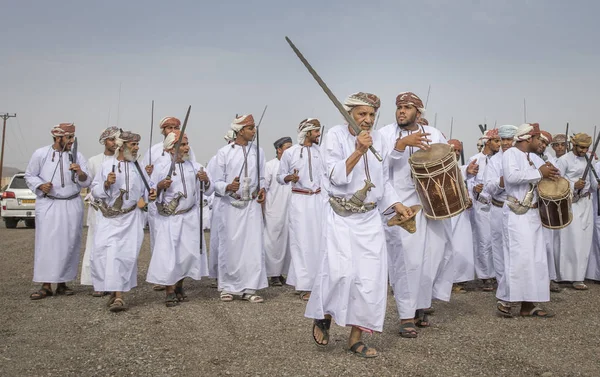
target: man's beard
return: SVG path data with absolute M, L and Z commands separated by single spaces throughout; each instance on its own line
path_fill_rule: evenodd
M 181 158 L 184 161 L 189 161 L 190 159 L 190 154 L 188 153 L 186 153 L 182 155 Z
M 129 148 L 124 148 L 123 153 L 124 159 L 127 161 L 132 162 L 136 160 L 137 158 L 137 153 L 135 153 Z

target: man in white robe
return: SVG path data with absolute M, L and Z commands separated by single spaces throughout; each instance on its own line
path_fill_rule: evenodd
M 252 115 L 243 115 L 236 118 L 231 125 L 236 134 L 235 142 L 220 149 L 217 153 L 214 164 L 209 173 L 214 182 L 216 193 L 222 196 L 217 210 L 221 212 L 218 224 L 219 230 L 218 271 L 218 288 L 221 292 L 221 301 L 228 302 L 233 301 L 234 296 L 253 303 L 261 303 L 265 300 L 255 292 L 268 286 L 266 272 L 263 239 L 263 223 L 261 205 L 265 200 L 264 177 L 265 160 L 263 151 L 252 142 L 257 131 Z
M 219 233 L 219 224 L 221 216 L 220 207 L 220 203 L 222 196 L 215 189 L 212 196 L 210 227 L 209 254 L 209 277 L 211 278 L 218 279 L 218 267 Z M 217 174 L 214 169 L 216 167 L 215 162 L 217 156 L 215 154 L 209 161 L 207 165 L 207 169 L 209 177 L 213 177 Z M 224 136 L 224 138 L 228 145 L 235 141 L 235 133 L 230 128 Z M 217 283 L 213 283 L 213 287 L 217 287 Z
M 503 207 L 503 226 L 504 274 L 498 285 L 496 296 L 500 302 L 496 306 L 499 313 L 504 316 L 512 317 L 511 306 L 501 303 L 521 303 L 520 316 L 548 317 L 552 315 L 536 306 L 535 302 L 546 302 L 550 300 L 549 281 L 546 252 L 539 212 L 537 208 L 537 184 L 543 177 L 554 179 L 559 176 L 558 170 L 549 163 L 542 165 L 538 170 L 530 158 L 538 150 L 540 132 L 538 124 L 522 124 L 515 133 L 515 147 L 504 151 L 502 166 L 503 174 L 499 185 L 505 189 L 506 197 Z
M 490 213 L 492 205 L 489 193 L 483 190 L 487 179 L 488 166 L 490 158 L 500 150 L 500 139 L 497 129 L 491 129 L 486 131 L 481 139 L 483 143 L 483 150 L 469 159 L 469 162 L 476 161 L 479 167 L 477 175 L 467 180 L 469 193 L 473 198 L 473 207 L 471 213 L 473 232 L 475 259 L 475 271 L 477 278 L 483 280 L 483 285 L 482 289 L 485 291 L 494 291 L 493 280 L 495 276 L 493 261 L 491 228 L 490 223 Z
M 73 295 L 74 291 L 66 285 L 66 282 L 74 280 L 77 274 L 80 253 L 83 219 L 83 201 L 80 195 L 81 188 L 90 186 L 91 180 L 87 168 L 87 161 L 81 153 L 77 152 L 76 163 L 74 163 L 71 148 L 74 142 L 75 125 L 71 123 L 61 123 L 51 130 L 53 144 L 38 149 L 34 152 L 25 172 L 25 179 L 28 187 L 36 196 L 35 217 L 36 221 L 35 238 L 34 271 L 33 282 L 42 283 L 41 288 L 30 296 L 33 301 L 54 295 Z M 56 292 L 52 291 L 51 283 L 57 283 Z
M 290 262 L 290 253 L 289 230 L 288 220 L 291 195 L 291 190 L 289 186 L 280 184 L 277 180 L 277 175 L 279 171 L 281 157 L 286 150 L 292 146 L 292 139 L 289 137 L 283 137 L 274 142 L 276 153 L 275 158 L 266 163 L 265 170 L 265 188 L 267 191 L 265 204 L 263 208 L 265 225 L 264 230 L 264 244 L 267 275 L 270 279 L 271 286 L 282 286 L 284 279 L 283 275 L 288 275 L 288 271 Z
M 452 235 L 452 226 L 451 219 L 439 220 L 428 220 L 421 210 L 416 216 L 416 232 L 412 234 L 395 227 L 385 227 L 388 250 L 390 282 L 393 288 L 401 325 L 400 336 L 407 338 L 417 338 L 416 326 L 427 327 L 429 323 L 420 309 L 431 308 L 432 298 L 449 302 L 454 278 Z M 402 203 L 407 206 L 419 205 L 420 201 L 414 185 L 408 160 L 411 155 L 420 149 L 429 149 L 430 142 L 447 144 L 447 140 L 438 129 L 417 124 L 425 111 L 423 103 L 418 96 L 410 92 L 403 92 L 396 97 L 396 122 L 382 128 L 380 132 L 384 139 L 393 149 L 390 153 L 390 180 Z
M 163 140 L 153 145 L 144 155 L 141 164 L 145 166 L 145 170 L 148 176 L 151 176 L 155 165 L 161 165 L 165 163 L 170 163 L 171 155 L 163 150 Z M 159 126 L 164 139 L 170 133 L 181 128 L 181 122 L 177 117 L 167 116 L 160 121 Z M 158 216 L 155 206 L 148 206 L 147 220 L 150 232 L 150 251 L 153 252 L 155 237 L 156 233 L 154 227 L 154 219 Z M 158 291 L 166 289 L 165 287 L 160 285 L 155 285 L 153 289 Z M 190 161 L 196 161 L 196 160 L 193 150 L 190 149 Z
M 567 179 L 570 183 L 573 194 L 572 207 L 573 219 L 570 225 L 560 230 L 560 249 L 555 251 L 555 257 L 557 280 L 572 282 L 573 289 L 584 290 L 588 288 L 583 282 L 588 264 L 594 230 L 593 217 L 594 206 L 591 196 L 598 186 L 590 170 L 584 178 L 587 161 L 586 156 L 592 141 L 591 136 L 583 133 L 579 133 L 571 137 L 572 151 L 558 159 L 558 168 L 562 176 Z
M 199 280 L 204 276 L 208 276 L 207 251 L 203 237 L 204 232 L 200 230 L 200 213 L 199 209 L 201 192 L 209 196 L 213 190 L 209 179 L 202 165 L 190 160 L 189 152 L 190 147 L 187 135 L 183 135 L 178 152 L 174 149 L 181 135 L 181 131 L 174 131 L 167 135 L 164 141 L 164 150 L 170 154 L 175 163 L 165 163 L 155 166 L 151 180 L 156 183 L 157 199 L 151 206 L 156 206 L 158 215 L 153 222 L 156 229 L 155 247 L 148 270 L 147 277 L 147 282 L 167 287 L 165 303 L 167 307 L 174 307 L 187 300 L 183 286 L 183 282 L 186 277 Z
M 374 357 L 378 355 L 377 351 L 361 342 L 362 332 L 382 332 L 386 309 L 387 289 L 387 252 L 384 234 L 384 226 L 381 215 L 395 212 L 405 217 L 410 216 L 411 210 L 401 205 L 389 181 L 389 146 L 377 131 L 372 131 L 376 112 L 380 105 L 380 99 L 372 94 L 359 92 L 352 95 L 345 101 L 345 107 L 361 130 L 358 137 L 349 125 L 339 125 L 330 129 L 325 146 L 326 165 L 328 181 L 325 186 L 331 199 L 324 209 L 323 229 L 321 235 L 321 255 L 317 274 L 306 310 L 305 316 L 313 319 L 313 337 L 318 346 L 329 345 L 329 331 L 332 318 L 339 326 L 351 326 L 348 346 L 353 353 L 363 357 Z M 383 162 L 378 161 L 368 147 L 372 146 L 383 156 Z
M 101 169 L 96 175 L 92 184 L 92 194 L 95 199 L 94 204 L 100 213 L 97 218 L 97 226 L 94 239 L 94 247 L 90 258 L 93 284 L 96 291 L 111 292 L 111 296 L 107 305 L 112 313 L 128 309 L 123 298 L 123 292 L 127 292 L 137 286 L 137 260 L 144 236 L 143 227 L 144 215 L 138 204 L 139 199 L 145 197 L 146 189 L 143 178 L 146 176 L 139 166 L 134 166 L 139 148 L 140 135 L 127 131 L 122 131 L 117 139 L 118 154 L 116 159 L 104 162 Z M 151 189 L 148 197 L 151 202 L 157 198 L 155 190 Z
M 116 137 L 120 133 L 119 128 L 113 126 L 105 129 L 100 136 L 99 143 L 104 146 L 104 152 L 90 158 L 87 165 L 89 174 L 92 180 L 101 168 L 103 163 L 108 160 L 114 160 L 116 148 Z M 91 274 L 90 256 L 92 252 L 94 241 L 94 234 L 96 226 L 96 220 L 98 213 L 92 206 L 88 206 L 87 219 L 88 228 L 84 253 L 81 270 L 81 285 L 93 285 Z M 87 203 L 93 202 L 94 198 L 90 191 L 85 199 Z M 92 294 L 93 297 L 102 297 L 104 293 L 95 291 Z
M 507 199 L 507 195 L 503 184 L 501 185 L 503 174 L 503 169 L 502 164 L 504 152 L 513 146 L 514 137 L 518 127 L 511 125 L 503 125 L 498 128 L 498 134 L 501 140 L 501 150 L 489 159 L 488 168 L 486 179 L 484 186 L 484 191 L 490 199 L 491 205 L 490 216 L 491 242 L 493 261 L 493 266 L 496 278 L 498 282 L 504 278 L 504 256 L 502 226 L 503 222 L 503 209 L 504 203 Z M 499 300 L 498 304 L 503 305 L 510 310 L 510 304 Z
M 598 196 L 598 189 L 593 194 L 594 199 L 592 208 L 594 220 L 593 222 L 594 226 L 594 234 L 587 269 L 586 274 L 586 278 L 600 283 L 600 213 L 598 213 L 598 200 L 600 200 Z M 596 172 L 600 177 L 600 162 L 596 162 L 595 167 Z
M 320 195 L 322 183 L 325 177 L 325 167 L 319 144 L 321 124 L 318 119 L 308 118 L 299 123 L 297 144 L 294 145 L 283 154 L 277 176 L 278 183 L 286 185 L 291 184 L 292 197 L 290 202 L 289 217 L 290 249 L 291 261 L 287 283 L 295 287 L 296 291 L 300 292 L 300 299 L 308 301 L 320 259 L 319 254 L 320 237 L 316 236 L 320 233 L 322 225 L 322 199 Z
M 467 293 L 464 283 L 474 280 L 474 266 L 473 237 L 470 216 L 470 211 L 472 206 L 462 212 L 458 215 L 451 218 L 453 240 L 452 241 L 454 252 L 453 260 L 455 273 L 453 281 L 453 292 L 458 293 Z M 460 166 L 462 176 L 465 181 L 470 176 L 477 174 L 478 168 L 476 161 L 472 161 L 470 165 L 464 165 Z M 461 155 L 463 148 L 463 143 L 456 139 L 452 139 L 447 142 L 454 147 L 454 151 L 459 162 L 461 161 Z

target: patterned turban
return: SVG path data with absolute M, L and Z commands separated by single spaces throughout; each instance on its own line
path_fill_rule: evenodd
M 455 139 L 450 139 L 449 141 L 448 139 L 448 144 L 452 145 L 453 146 L 455 151 L 461 151 L 462 149 L 462 144 L 459 140 Z
M 235 140 L 235 132 L 231 129 L 229 130 L 228 130 L 224 136 L 225 141 L 226 141 L 229 143 Z
M 164 118 L 160 121 L 160 128 L 162 129 L 167 127 L 168 126 L 179 126 L 181 125 L 181 121 L 178 118 L 169 116 Z
M 577 145 L 583 147 L 589 147 L 592 143 L 592 137 L 584 133 L 577 133 L 571 137 L 571 142 L 573 145 Z
M 542 130 L 540 136 L 541 139 L 546 141 L 546 143 L 551 143 L 552 141 L 552 137 L 550 133 Z
M 497 128 L 493 128 L 495 129 L 490 129 L 486 131 L 485 132 L 481 138 L 483 144 L 487 143 L 487 141 L 496 139 L 500 139 L 499 133 Z
M 169 133 L 165 138 L 163 142 L 163 149 L 167 151 L 173 149 L 175 145 L 179 138 L 181 134 L 181 130 L 176 130 L 174 131 Z M 187 138 L 187 134 L 184 134 L 183 138 Z
M 360 106 L 368 106 L 372 107 L 377 111 L 381 104 L 379 97 L 373 94 L 369 93 L 361 92 L 356 93 L 352 94 L 345 100 L 344 104 L 344 108 L 349 112 L 355 107 Z
M 232 122 L 230 126 L 233 131 L 237 133 L 241 130 L 244 126 L 255 125 L 255 122 L 253 117 L 250 113 L 249 115 L 242 115 L 238 117 Z
M 565 134 L 559 133 L 561 134 L 555 134 L 552 138 L 551 144 L 556 144 L 567 143 L 567 137 Z
M 106 139 L 113 138 L 118 138 L 120 134 L 120 129 L 117 127 L 113 126 L 105 129 L 102 133 L 99 138 L 99 143 L 103 145 L 105 144 Z
M 513 125 L 503 125 L 498 128 L 498 134 L 500 138 L 507 139 L 513 139 L 517 130 L 517 127 Z
M 71 136 L 75 134 L 75 127 L 74 123 L 60 123 L 60 124 L 53 127 L 50 132 L 53 137 L 56 137 Z
M 298 133 L 297 140 L 299 144 L 303 144 L 305 140 L 306 136 L 309 131 L 316 130 L 320 130 L 321 126 L 321 125 L 318 119 L 314 118 L 309 118 L 304 120 L 299 124 L 298 129 Z
M 119 139 L 120 139 L 124 142 L 138 142 L 141 140 L 141 136 L 138 134 L 134 133 L 130 131 L 120 131 L 120 134 Z
M 396 98 L 396 106 L 399 107 L 402 105 L 411 105 L 415 107 L 419 112 L 422 117 L 425 113 L 426 108 L 425 110 L 422 100 L 415 94 L 411 92 L 401 92 Z
M 515 141 L 524 141 L 529 139 L 533 136 L 538 135 L 541 133 L 539 128 L 539 124 L 538 123 L 534 123 L 528 124 L 526 123 L 519 126 L 515 135 Z
M 420 120 L 416 123 L 423 125 L 429 125 L 428 121 L 426 121 L 428 120 L 424 118 L 420 118 Z
M 274 145 L 275 149 L 281 148 L 284 144 L 288 143 L 292 143 L 292 141 L 291 137 L 282 137 L 274 142 Z

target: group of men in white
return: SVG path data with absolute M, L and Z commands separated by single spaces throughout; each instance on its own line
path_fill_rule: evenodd
M 31 190 L 37 195 L 34 281 L 43 285 L 29 297 L 34 301 L 57 294 L 75 294 L 65 283 L 76 279 L 80 253 L 84 207 L 80 191 L 89 187 L 88 231 L 80 282 L 94 287 L 94 296 L 110 295 L 107 308 L 114 313 L 128 308 L 123 294 L 137 286 L 137 262 L 147 221 L 150 232 L 151 259 L 146 280 L 158 289 L 165 289 L 165 306 L 173 307 L 188 299 L 183 286 L 184 278 L 215 277 L 222 302 L 240 299 L 256 304 L 265 301 L 258 292 L 268 286 L 292 285 L 307 305 L 305 315 L 313 320 L 312 335 L 317 346 L 328 346 L 331 321 L 351 328 L 347 347 L 360 357 L 376 357 L 378 352 L 361 341 L 362 332 L 382 332 L 389 285 L 392 289 L 400 320 L 400 337 L 417 338 L 417 328 L 430 326 L 428 317 L 433 299 L 449 301 L 452 291 L 465 292 L 464 282 L 481 279 L 485 290 L 492 291 L 497 280 L 498 313 L 512 317 L 514 305 L 521 303 L 521 316 L 549 317 L 553 315 L 535 304 L 550 300 L 550 291 L 559 289 L 555 282 L 570 281 L 575 289 L 586 289 L 584 278 L 600 280 L 600 255 L 593 229 L 600 227 L 591 199 L 596 200 L 597 180 L 582 178 L 591 137 L 578 133 L 571 138 L 572 152 L 567 152 L 566 134 L 552 138 L 534 123 L 488 130 L 481 139 L 482 150 L 461 167 L 473 207 L 449 219 L 431 220 L 413 206 L 421 204 L 410 172 L 410 155 L 438 143 L 451 144 L 459 157 L 463 143 L 447 139 L 439 130 L 426 124 L 424 103 L 412 92 L 401 92 L 396 99 L 396 122 L 377 130 L 373 129 L 380 100 L 375 94 L 357 92 L 345 99 L 344 108 L 360 128 L 358 133 L 347 124 L 332 127 L 321 141 L 322 124 L 312 117 L 300 122 L 295 142 L 288 136 L 275 141 L 276 158 L 266 162 L 264 151 L 255 144 L 257 128 L 252 114 L 236 117 L 225 137 L 226 143 L 204 167 L 197 162 L 187 135 L 181 133 L 181 121 L 171 116 L 159 122 L 164 140 L 151 147 L 138 164 L 140 135 L 110 126 L 98 138 L 105 151 L 87 161 L 81 153 L 72 153 L 76 125 L 63 122 L 50 130 L 54 144 L 35 150 L 24 176 Z M 557 179 L 560 175 L 568 179 L 574 192 L 572 224 L 561 230 L 543 229 L 536 206 L 536 183 L 543 178 Z M 210 246 L 207 250 L 200 224 L 205 202 L 213 208 L 203 224 L 210 226 Z M 415 233 L 386 223 L 393 215 L 404 220 L 415 218 Z M 549 143 L 556 152 L 556 158 L 544 150 Z M 517 214 L 507 203 L 525 208 Z

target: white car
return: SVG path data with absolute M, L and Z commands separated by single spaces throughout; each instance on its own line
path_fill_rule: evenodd
M 20 220 L 24 220 L 26 227 L 35 227 L 35 208 L 36 196 L 27 186 L 24 177 L 24 173 L 18 173 L 13 176 L 8 186 L 2 194 L 1 205 L 1 216 L 5 222 L 6 228 L 16 228 Z

